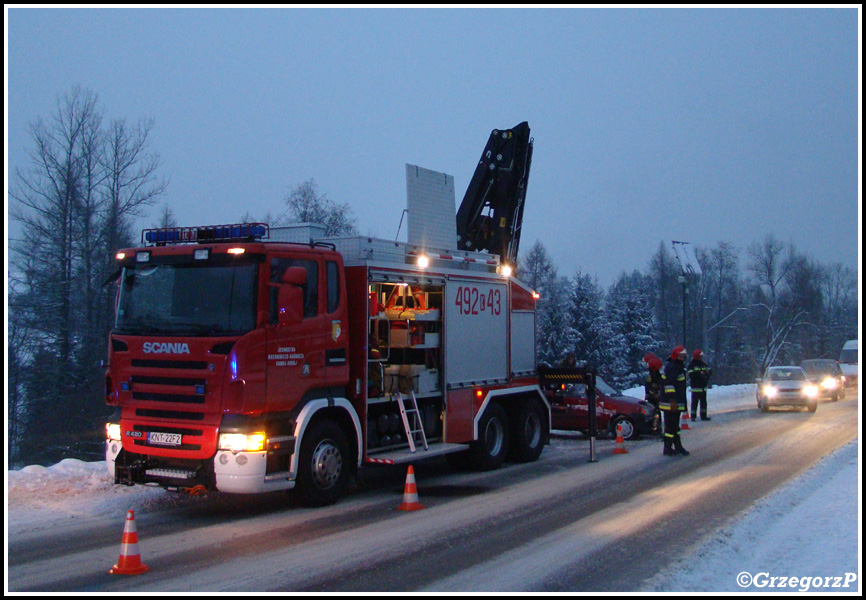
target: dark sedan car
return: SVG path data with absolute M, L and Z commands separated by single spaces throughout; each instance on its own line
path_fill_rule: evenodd
M 845 399 L 845 378 L 837 361 L 832 359 L 811 359 L 802 361 L 800 365 L 806 373 L 809 379 L 818 386 L 819 398 L 828 398 L 834 401 L 841 399 Z
M 598 432 L 616 435 L 617 424 L 622 424 L 623 438 L 628 440 L 635 439 L 640 435 L 654 432 L 658 426 L 652 405 L 640 399 L 624 395 L 597 377 L 596 382 L 596 415 Z M 548 392 L 551 408 L 551 429 L 579 431 L 589 433 L 589 408 L 586 384 L 571 384 Z

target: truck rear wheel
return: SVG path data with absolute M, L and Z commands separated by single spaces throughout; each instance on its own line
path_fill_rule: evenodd
M 300 502 L 305 506 L 322 506 L 333 504 L 345 493 L 350 469 L 350 460 L 347 441 L 342 429 L 332 421 L 323 420 L 312 423 L 302 441 L 298 464 L 297 487 Z
M 539 401 L 533 400 L 523 404 L 518 411 L 513 426 L 513 434 L 512 451 L 514 459 L 519 462 L 532 462 L 538 459 L 543 449 L 545 434 L 545 421 Z
M 479 439 L 473 443 L 473 465 L 476 469 L 484 471 L 497 469 L 504 460 L 509 448 L 509 432 L 507 416 L 503 408 L 497 404 L 490 404 L 485 411 L 479 423 Z

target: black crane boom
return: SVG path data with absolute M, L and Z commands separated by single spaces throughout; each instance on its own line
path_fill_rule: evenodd
M 523 214 L 533 148 L 533 141 L 527 121 L 507 130 L 493 130 L 471 180 L 457 214 L 457 233 L 458 247 L 463 250 L 482 251 L 498 254 L 504 263 L 512 266 L 516 265 Z

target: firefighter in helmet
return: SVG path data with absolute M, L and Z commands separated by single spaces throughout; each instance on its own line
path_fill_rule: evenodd
M 663 454 L 667 456 L 682 455 L 690 454 L 682 445 L 680 437 L 680 416 L 682 411 L 687 410 L 686 379 L 686 372 L 685 361 L 688 355 L 684 346 L 677 346 L 673 350 L 662 371 L 662 394 L 660 402 L 660 409 L 664 414 L 664 447 Z

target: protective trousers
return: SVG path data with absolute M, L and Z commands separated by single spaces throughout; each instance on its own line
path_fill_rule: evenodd
M 703 420 L 707 419 L 707 394 L 706 390 L 698 391 L 692 390 L 691 399 L 691 417 L 693 421 L 698 414 L 698 405 L 700 408 L 700 418 Z
M 663 454 L 670 455 L 680 453 L 683 449 L 680 437 L 680 423 L 681 411 L 677 410 L 664 410 L 664 447 Z

